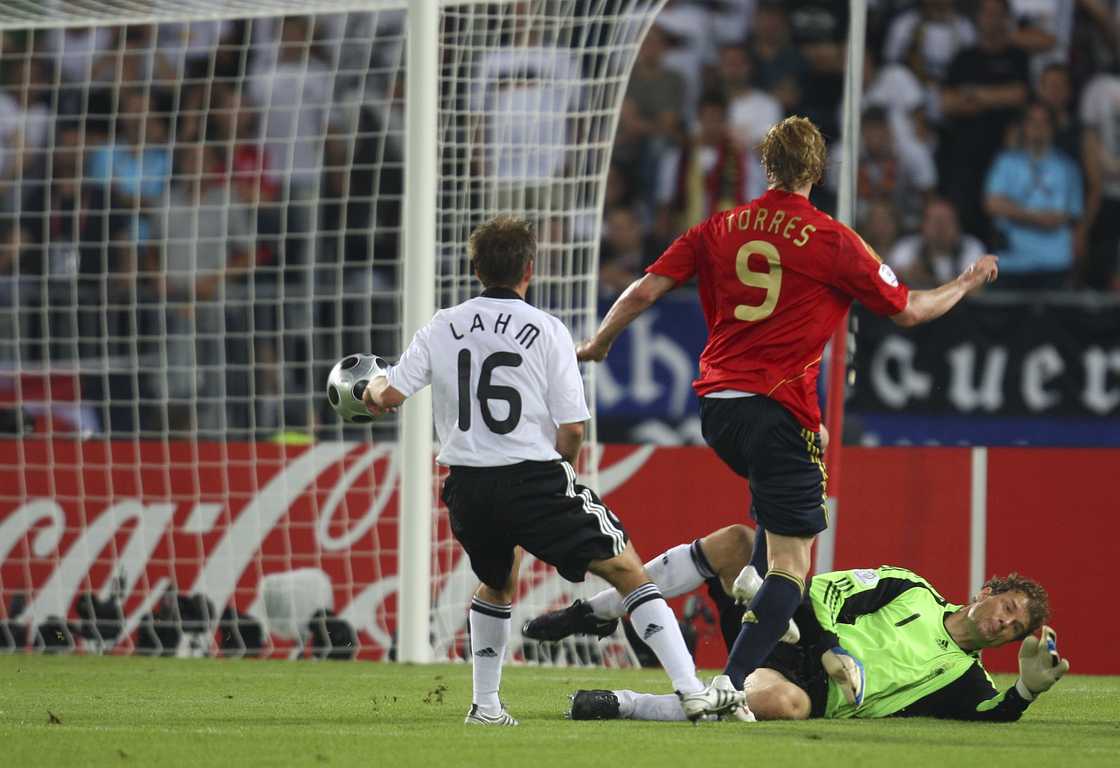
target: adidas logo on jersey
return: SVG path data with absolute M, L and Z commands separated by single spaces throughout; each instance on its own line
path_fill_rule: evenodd
M 653 635 L 663 630 L 663 627 L 654 623 L 649 623 L 646 627 L 642 636 L 643 640 L 647 640 Z
M 949 644 L 947 640 L 943 639 L 937 639 L 937 643 L 943 650 L 947 650 Z
M 479 657 L 483 657 L 492 658 L 497 656 L 496 652 L 490 647 L 486 647 L 475 652 L 475 656 Z

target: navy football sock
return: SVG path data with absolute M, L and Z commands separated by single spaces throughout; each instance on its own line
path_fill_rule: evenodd
M 743 688 L 745 678 L 763 662 L 773 649 L 788 627 L 788 623 L 801 601 L 804 583 L 797 576 L 775 568 L 767 576 L 745 615 L 740 632 L 731 650 L 725 670 L 733 685 L 739 690 Z
M 765 531 L 760 523 L 755 530 L 755 539 L 749 564 L 754 566 L 760 577 L 765 577 L 768 570 L 768 552 Z

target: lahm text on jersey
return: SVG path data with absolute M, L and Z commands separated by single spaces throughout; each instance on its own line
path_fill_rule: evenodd
M 488 329 L 480 313 L 475 313 L 470 327 L 464 332 L 460 332 L 453 323 L 449 323 L 449 329 L 455 339 L 461 341 L 466 335 L 478 332 L 492 332 L 498 334 L 506 335 L 513 315 L 500 313 Z M 540 329 L 532 323 L 528 323 L 521 326 L 513 337 L 524 349 L 529 349 L 540 335 Z

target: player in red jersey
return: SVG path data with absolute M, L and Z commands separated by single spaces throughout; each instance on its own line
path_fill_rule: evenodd
M 593 338 L 579 346 L 578 358 L 587 361 L 602 361 L 619 332 L 668 291 L 696 276 L 699 297 L 710 333 L 693 387 L 700 396 L 704 439 L 735 472 L 749 479 L 753 516 L 766 536 L 757 536 L 752 563 L 766 578 L 748 610 L 725 671 L 736 689 L 773 649 L 803 596 L 814 536 L 826 528 L 826 471 L 821 459 L 820 414 L 816 386 L 823 349 L 854 300 L 906 327 L 938 318 L 972 290 L 997 278 L 997 257 L 986 254 L 954 280 L 930 291 L 910 291 L 856 232 L 815 208 L 809 201 L 810 188 L 824 175 L 826 148 L 820 132 L 808 119 L 790 116 L 771 128 L 759 148 L 770 185 L 764 196 L 713 216 L 678 237 L 640 280 L 633 282 L 612 306 Z M 858 676 L 857 662 L 845 660 L 848 673 Z

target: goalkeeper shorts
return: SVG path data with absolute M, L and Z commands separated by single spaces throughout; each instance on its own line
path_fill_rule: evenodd
M 823 717 L 827 703 L 829 678 L 822 665 L 819 656 L 814 657 L 814 651 L 801 643 L 794 644 L 778 643 L 773 650 L 760 666 L 777 671 L 808 694 L 810 701 L 810 719 Z

